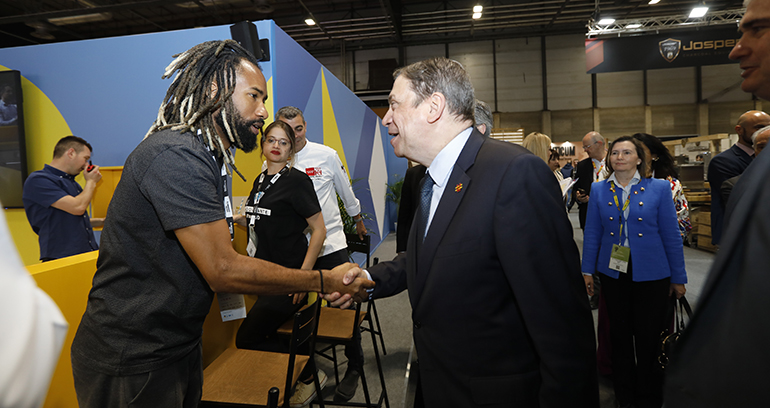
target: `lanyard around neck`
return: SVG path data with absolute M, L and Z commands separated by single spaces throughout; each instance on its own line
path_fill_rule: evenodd
M 234 223 L 233 214 L 230 195 L 228 189 L 228 174 L 225 162 L 222 159 L 221 164 L 221 174 L 223 189 L 224 200 L 223 204 L 225 212 L 225 217 L 227 221 L 231 238 L 231 242 L 234 238 Z M 215 156 L 208 145 L 204 141 L 202 137 L 202 133 L 200 129 L 197 130 L 196 135 L 198 140 L 212 156 L 211 156 L 217 166 L 220 166 L 220 162 Z
M 596 164 L 596 163 L 593 159 L 591 160 L 594 171 L 594 181 L 598 181 L 601 171 L 602 171 L 605 164 L 603 162 L 597 171 Z
M 258 211 L 259 204 L 262 198 L 269 189 L 277 182 L 279 178 L 289 170 L 290 166 L 288 164 L 284 167 L 270 179 L 263 189 L 262 187 L 267 175 L 267 169 L 259 177 L 253 204 L 252 206 L 247 206 L 245 210 L 246 214 L 250 219 L 250 224 L 253 226 L 256 220 L 259 218 Z
M 620 214 L 619 219 L 620 226 L 619 229 L 620 241 L 620 245 L 624 244 L 623 243 L 623 229 L 625 217 L 625 212 L 629 205 L 630 201 L 630 193 L 624 203 L 622 209 L 619 204 L 619 201 L 614 181 L 610 181 L 610 185 L 611 185 L 610 189 L 613 194 L 614 203 Z

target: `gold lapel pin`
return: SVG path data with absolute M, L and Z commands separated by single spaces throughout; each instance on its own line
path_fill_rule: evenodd
M 463 186 L 463 184 L 462 183 L 458 183 L 455 188 L 455 192 L 460 192 L 462 190 Z

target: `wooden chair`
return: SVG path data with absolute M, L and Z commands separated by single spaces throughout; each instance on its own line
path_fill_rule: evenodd
M 289 398 L 300 374 L 307 364 L 313 371 L 317 371 L 314 359 L 316 337 L 320 311 L 320 297 L 314 303 L 305 307 L 296 313 L 289 331 L 291 336 L 289 354 L 240 349 L 227 349 L 204 370 L 203 393 L 201 407 L 270 406 L 279 406 L 289 407 Z M 271 389 L 280 386 L 284 389 L 278 396 L 275 402 L 271 405 L 270 396 Z M 317 374 L 314 381 L 319 401 L 323 399 Z M 297 354 L 298 349 L 307 343 L 309 349 L 309 356 Z M 324 406 L 322 400 L 320 406 Z

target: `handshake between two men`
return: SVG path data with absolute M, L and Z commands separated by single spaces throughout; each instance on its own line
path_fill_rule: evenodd
M 332 307 L 346 308 L 350 307 L 354 302 L 362 302 L 368 300 L 370 292 L 374 289 L 375 284 L 359 266 L 353 263 L 345 263 L 334 268 L 333 270 L 329 271 L 330 279 L 324 279 L 324 284 L 332 284 L 325 287 L 322 295 L 323 299 L 328 301 Z

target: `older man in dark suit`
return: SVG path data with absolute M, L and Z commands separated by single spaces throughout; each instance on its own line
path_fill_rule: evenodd
M 579 257 L 555 177 L 544 162 L 519 146 L 484 137 L 473 126 L 474 91 L 467 73 L 459 63 L 445 58 L 435 58 L 401 68 L 394 73 L 395 83 L 389 96 L 390 108 L 382 121 L 389 129 L 396 155 L 407 157 L 429 167 L 421 186 L 421 201 L 411 229 L 406 251 L 391 261 L 378 264 L 368 270 L 376 284 L 373 298 L 391 296 L 408 288 L 412 307 L 413 333 L 419 359 L 424 402 L 426 407 L 598 407 L 598 397 L 593 324 L 579 269 Z
M 770 390 L 767 386 L 768 370 L 767 363 L 770 359 L 770 319 L 765 311 L 770 310 L 770 276 L 767 266 L 770 262 L 770 217 L 763 206 L 770 201 L 770 184 L 767 179 L 770 168 L 770 155 L 766 152 L 758 156 L 736 184 L 726 208 L 726 216 L 729 221 L 725 228 L 721 245 L 703 290 L 693 318 L 679 342 L 667 376 L 665 398 L 667 407 L 691 407 L 706 408 L 767 406 L 770 399 Z M 740 24 L 743 35 L 731 53 L 729 58 L 740 60 L 743 78 L 742 89 L 770 101 L 770 36 L 766 25 L 770 18 L 770 0 L 751 0 Z
M 599 132 L 591 131 L 586 134 L 582 140 L 584 151 L 588 154 L 588 158 L 581 160 L 576 167 L 576 175 L 577 181 L 573 188 L 574 201 L 578 202 L 579 212 L 579 220 L 581 229 L 585 228 L 588 203 L 592 182 L 603 180 L 607 177 L 607 172 L 605 166 L 606 146 L 604 137 Z
M 715 246 L 721 242 L 723 217 L 726 203 L 722 201 L 721 187 L 724 181 L 743 173 L 755 157 L 751 137 L 754 132 L 770 124 L 770 115 L 762 111 L 750 110 L 741 115 L 734 129 L 739 137 L 738 141 L 729 149 L 715 156 L 708 165 L 708 179 L 711 189 L 711 224 L 712 242 Z

